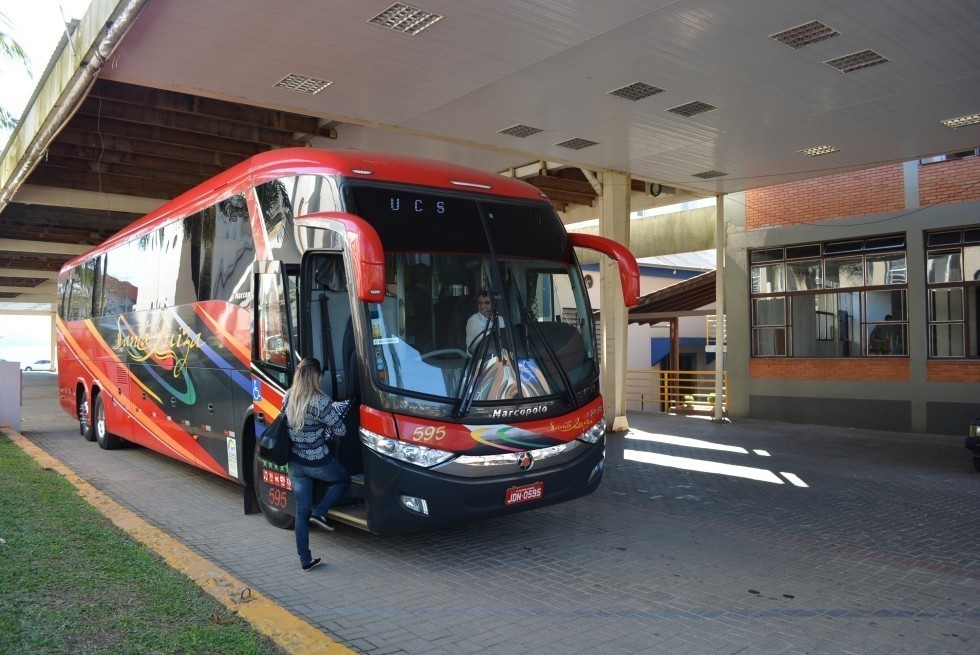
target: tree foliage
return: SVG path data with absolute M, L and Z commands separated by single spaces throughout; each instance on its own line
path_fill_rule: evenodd
M 31 73 L 30 66 L 30 60 L 26 52 L 18 42 L 14 40 L 10 33 L 12 26 L 10 21 L 6 15 L 0 12 L 0 74 L 6 69 L 8 64 L 23 65 L 30 76 Z M 17 120 L 6 107 L 0 106 L 0 130 L 7 131 L 13 130 L 16 126 Z

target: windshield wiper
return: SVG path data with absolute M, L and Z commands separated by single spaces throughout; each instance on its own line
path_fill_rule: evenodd
M 510 286 L 518 304 L 518 308 L 524 319 L 525 326 L 530 325 L 538 339 L 543 345 L 546 353 L 556 369 L 566 392 L 570 406 L 575 406 L 575 397 L 572 383 L 557 354 L 553 347 L 547 339 L 535 316 L 524 303 L 520 290 L 516 288 L 513 278 L 509 278 Z M 529 356 L 531 355 L 530 340 L 525 337 L 525 349 Z M 519 359 L 516 363 L 519 371 L 520 365 Z M 527 334 L 527 326 L 524 333 Z
M 487 350 L 489 346 L 489 333 L 498 319 L 495 310 L 492 314 L 492 322 L 488 322 L 480 336 L 477 347 L 466 367 L 460 386 L 461 393 L 453 413 L 456 418 L 465 417 L 469 412 L 476 393 L 477 386 L 485 366 Z

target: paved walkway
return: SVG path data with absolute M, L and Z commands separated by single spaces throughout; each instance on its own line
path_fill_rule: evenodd
M 980 483 L 961 437 L 888 433 L 741 420 L 726 425 L 695 418 L 630 414 L 631 434 L 609 440 L 605 481 L 593 496 L 562 505 L 431 534 L 380 538 L 341 526 L 334 533 L 312 532 L 312 547 L 329 565 L 305 574 L 297 568 L 292 533 L 271 527 L 261 515 L 243 516 L 239 487 L 136 447 L 106 452 L 79 437 L 75 422 L 58 408 L 54 374 L 25 374 L 23 434 L 110 497 L 349 649 L 367 654 L 738 653 L 972 654 L 980 652 Z

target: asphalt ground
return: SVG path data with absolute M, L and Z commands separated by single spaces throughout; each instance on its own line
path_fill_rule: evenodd
M 630 413 L 631 432 L 608 439 L 606 475 L 597 493 L 571 503 L 427 534 L 381 538 L 340 525 L 334 533 L 311 530 L 311 547 L 327 564 L 305 574 L 298 568 L 292 533 L 270 526 L 261 515 L 243 515 L 240 487 L 138 447 L 105 452 L 80 438 L 75 421 L 58 407 L 55 374 L 25 373 L 21 435 L 70 468 L 87 483 L 255 593 L 269 599 L 302 624 L 323 632 L 323 642 L 306 644 L 306 652 L 354 652 L 371 654 L 736 653 L 970 654 L 980 653 L 980 478 L 960 437 L 853 430 L 742 419 L 727 424 L 683 416 Z

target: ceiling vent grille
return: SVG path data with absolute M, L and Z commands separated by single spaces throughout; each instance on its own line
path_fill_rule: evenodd
M 665 110 L 671 113 L 686 117 L 690 117 L 716 110 L 718 108 L 712 105 L 699 101 L 695 101 Z
M 708 179 L 720 177 L 728 175 L 727 173 L 722 172 L 714 170 L 710 170 L 699 173 L 693 174 L 693 176 L 703 179 Z
M 608 94 L 627 99 L 627 100 L 636 101 L 655 95 L 665 90 L 642 82 L 636 82 L 634 83 L 609 92 Z
M 840 151 L 839 148 L 828 145 L 822 145 L 820 146 L 812 147 L 797 151 L 798 153 L 812 157 L 829 154 Z
M 776 34 L 770 35 L 771 38 L 794 49 L 799 49 L 839 35 L 839 32 L 828 26 L 818 21 L 812 21 L 808 23 L 785 30 Z
M 581 138 L 574 138 L 555 144 L 556 146 L 575 150 L 583 149 L 597 144 L 598 142 L 593 141 Z
M 824 62 L 843 73 L 849 73 L 880 64 L 887 63 L 889 60 L 881 55 L 869 49 Z
M 520 138 L 524 138 L 541 132 L 544 130 L 521 124 L 517 124 L 497 132 L 500 134 L 504 134 Z
M 958 128 L 973 125 L 980 123 L 980 113 L 976 114 L 970 115 L 944 120 L 940 123 L 947 127 L 955 129 Z
M 314 95 L 331 85 L 331 81 L 324 80 L 307 76 L 294 74 L 289 74 L 273 86 L 291 90 L 307 94 Z
M 441 20 L 444 16 L 409 5 L 395 2 L 368 22 L 411 35 L 417 34 Z

